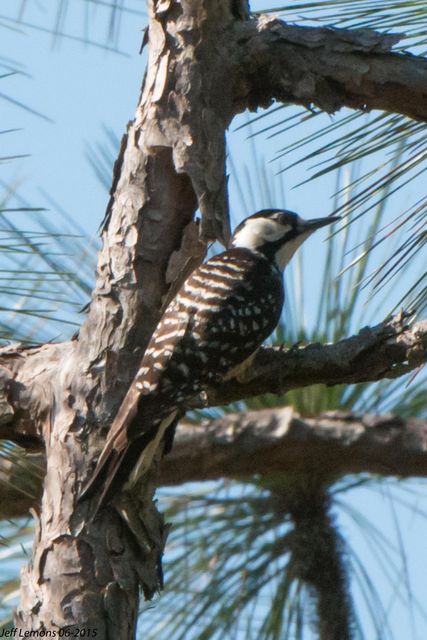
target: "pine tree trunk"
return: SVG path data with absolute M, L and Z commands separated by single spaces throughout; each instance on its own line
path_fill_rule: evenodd
M 235 114 L 247 108 L 269 105 L 273 99 L 305 105 L 313 103 L 331 112 L 345 105 L 357 108 L 383 108 L 427 120 L 423 64 L 411 56 L 387 55 L 395 37 L 289 27 L 276 19 L 249 20 L 245 0 L 150 0 L 149 61 L 135 118 L 124 136 L 114 172 L 111 196 L 103 226 L 95 286 L 88 315 L 77 337 L 69 342 L 10 353 L 5 359 L 11 368 L 0 366 L 0 378 L 15 413 L 12 426 L 15 440 L 32 446 L 45 442 L 47 469 L 40 509 L 34 512 L 36 530 L 32 560 L 22 573 L 21 601 L 15 620 L 22 630 L 86 630 L 85 637 L 124 639 L 134 638 L 140 591 L 149 599 L 162 587 L 161 559 L 167 531 L 153 501 L 159 451 L 152 472 L 143 479 L 131 507 L 120 499 L 104 510 L 93 523 L 90 517 L 90 503 L 75 504 L 79 489 L 90 474 L 105 435 L 131 381 L 166 299 L 203 256 L 206 239 L 228 240 L 227 185 L 225 174 L 225 131 Z M 192 218 L 198 206 L 202 214 L 200 230 Z M 130 521 L 122 516 L 128 507 L 133 509 Z
M 194 187 L 184 167 L 190 162 L 208 201 L 216 187 L 214 175 L 209 189 L 204 184 L 203 162 L 210 157 L 197 148 L 193 159 L 187 152 L 190 137 L 202 114 L 193 109 L 194 124 L 180 122 L 189 115 L 188 97 L 194 93 L 193 82 L 200 88 L 200 70 L 193 54 L 192 40 L 202 41 L 202 30 L 207 19 L 204 2 L 151 3 L 149 63 L 134 121 L 128 127 L 115 168 L 111 197 L 102 231 L 102 248 L 99 255 L 96 286 L 87 318 L 75 340 L 60 346 L 50 365 L 50 375 L 43 388 L 44 405 L 43 436 L 46 449 L 47 469 L 40 511 L 34 513 L 36 532 L 31 562 L 22 572 L 21 602 L 16 615 L 17 626 L 25 630 L 86 630 L 99 638 L 134 638 L 140 591 L 149 599 L 162 587 L 161 558 L 165 542 L 165 527 L 153 501 L 157 460 L 153 470 L 141 483 L 133 507 L 138 516 L 129 526 L 113 506 L 103 510 L 93 523 L 90 519 L 90 502 L 76 505 L 78 489 L 91 470 L 101 442 L 135 372 L 146 344 L 155 325 L 170 284 L 180 280 L 203 256 L 205 246 L 199 241 L 197 226 L 192 220 L 197 204 Z M 218 2 L 208 18 L 213 22 L 232 18 Z M 205 229 L 205 235 L 225 235 L 228 230 L 212 221 Z M 217 151 L 221 166 L 221 189 L 223 185 L 224 147 L 220 144 Z M 32 366 L 37 368 L 37 354 L 32 354 Z M 161 4 L 168 5 L 167 20 Z M 222 142 L 225 128 L 221 125 Z

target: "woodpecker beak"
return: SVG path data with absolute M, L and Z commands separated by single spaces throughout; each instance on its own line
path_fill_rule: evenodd
M 340 216 L 329 216 L 329 217 L 313 219 L 309 220 L 303 220 L 299 221 L 299 227 L 302 233 L 309 232 L 313 232 L 318 229 L 322 227 L 333 223 L 342 219 Z

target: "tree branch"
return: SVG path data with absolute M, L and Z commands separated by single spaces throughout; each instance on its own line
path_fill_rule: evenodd
M 36 537 L 32 562 L 22 574 L 22 597 L 16 623 L 23 629 L 91 627 L 110 637 L 132 638 L 140 587 L 148 598 L 161 587 L 161 558 L 166 531 L 153 503 L 155 469 L 144 477 L 140 498 L 143 535 L 133 535 L 113 508 L 104 509 L 95 525 L 90 519 L 89 504 L 75 505 L 79 484 L 91 472 L 90 464 L 130 382 L 169 292 L 202 258 L 206 238 L 228 239 L 227 192 L 225 173 L 225 129 L 239 110 L 267 105 L 274 99 L 335 110 L 344 105 L 359 109 L 382 108 L 426 120 L 426 62 L 417 58 L 389 53 L 392 37 L 364 32 L 294 29 L 275 19 L 236 20 L 235 2 L 198 0 L 158 2 L 149 1 L 149 63 L 136 114 L 123 139 L 114 174 L 111 196 L 102 231 L 102 245 L 98 261 L 96 285 L 87 317 L 76 339 L 60 345 L 48 345 L 2 353 L 0 377 L 1 437 L 12 437 L 27 447 L 45 445 L 48 460 L 40 511 L 35 515 Z M 277 391 L 320 382 L 331 384 L 359 381 L 367 370 L 369 379 L 399 375 L 425 361 L 425 328 L 418 337 L 403 327 L 391 331 L 380 326 L 343 350 L 351 364 L 345 363 L 339 345 L 310 347 L 285 353 L 263 349 L 256 363 L 253 382 L 231 384 L 210 394 L 210 402 L 224 402 L 266 391 Z M 201 243 L 193 217 L 198 206 L 202 212 Z
M 307 420 L 297 419 L 289 408 L 226 417 L 201 426 L 179 425 L 173 450 L 162 462 L 160 484 L 177 484 L 223 477 L 244 477 L 253 473 L 269 473 L 294 469 L 296 464 L 305 468 L 322 456 L 328 469 L 337 475 L 361 471 L 406 476 L 427 475 L 427 427 L 425 421 L 385 417 L 345 416 L 338 414 Z M 329 345 L 314 344 L 286 350 L 279 347 L 261 349 L 247 375 L 250 379 L 243 383 L 235 379 L 208 392 L 207 403 L 212 406 L 224 404 L 263 393 L 284 393 L 289 390 L 319 383 L 330 385 L 373 381 L 388 378 L 396 378 L 417 368 L 427 361 L 427 321 L 420 321 L 410 328 L 407 324 L 408 315 L 401 314 L 372 328 L 366 327 L 359 334 Z M 46 361 L 62 360 L 68 343 L 33 348 L 5 347 L 0 354 L 0 378 L 9 385 L 11 392 L 3 395 L 0 411 L 4 408 L 4 416 L 0 415 L 0 437 L 28 446 L 35 433 L 26 429 L 30 422 L 26 412 L 20 409 L 21 417 L 14 417 L 14 401 L 21 391 L 27 397 L 26 385 L 13 380 L 14 370 L 19 363 L 21 378 L 30 384 L 37 380 L 49 398 L 45 376 L 46 350 L 51 352 Z M 22 490 L 21 481 L 26 474 L 3 460 L 0 466 L 0 518 L 25 516 L 34 501 L 30 490 Z M 43 468 L 42 454 L 31 459 Z M 40 487 L 34 478 L 34 495 L 39 495 Z M 199 400 L 194 406 L 206 406 L 206 400 Z
M 309 106 L 314 103 L 322 110 L 332 113 L 344 106 L 367 111 L 374 109 L 403 114 L 417 120 L 427 121 L 427 59 L 412 55 L 392 52 L 391 48 L 401 37 L 395 34 L 381 34 L 369 29 L 344 30 L 321 27 L 306 27 L 292 26 L 271 16 L 260 16 L 257 20 L 235 24 L 240 48 L 239 66 L 245 70 L 245 83 L 241 71 L 235 86 L 235 102 L 255 110 L 258 106 L 268 106 L 272 99 Z
M 259 351 L 250 368 L 245 374 L 245 381 L 230 380 L 226 383 L 208 391 L 207 398 L 199 398 L 193 405 L 198 407 L 222 405 L 264 393 L 283 394 L 290 390 L 316 384 L 325 384 L 329 386 L 340 384 L 349 384 L 397 378 L 423 365 L 427 360 L 427 320 L 421 321 L 409 328 L 406 314 L 401 314 L 374 327 L 365 327 L 357 335 L 341 340 L 334 344 L 313 344 L 286 350 L 281 347 L 264 347 Z
M 179 485 L 185 482 L 211 480 L 226 477 L 244 480 L 258 474 L 270 477 L 282 473 L 306 473 L 313 469 L 319 474 L 334 479 L 344 475 L 363 472 L 387 476 L 412 477 L 427 477 L 427 420 L 413 419 L 405 420 L 393 415 L 361 415 L 332 412 L 311 418 L 302 418 L 295 413 L 292 406 L 226 415 L 219 419 L 197 425 L 181 424 L 178 429 L 174 447 L 171 453 L 163 459 L 159 485 Z
M 152 10 L 150 29 L 151 56 L 148 75 L 134 121 L 129 125 L 115 167 L 111 197 L 103 228 L 103 246 L 99 257 L 97 282 L 89 315 L 76 342 L 40 348 L 37 377 L 26 367 L 36 359 L 16 357 L 13 368 L 14 426 L 22 444 L 33 446 L 40 436 L 53 389 L 61 375 L 69 378 L 74 362 L 83 363 L 84 385 L 70 396 L 84 401 L 75 410 L 86 412 L 86 398 L 97 398 L 96 413 L 106 425 L 119 405 L 158 318 L 159 310 L 172 282 L 171 296 L 182 279 L 201 259 L 204 251 L 197 238 L 197 226 L 190 221 L 199 200 L 204 220 L 204 235 L 227 237 L 224 129 L 241 109 L 268 105 L 273 99 L 308 105 L 313 103 L 330 112 L 344 106 L 367 109 L 382 108 L 427 120 L 427 60 L 416 56 L 392 53 L 390 49 L 399 36 L 379 34 L 373 31 L 296 27 L 265 15 L 250 21 L 232 20 L 225 2 L 211 7 L 191 2 L 181 18 L 179 3 L 171 3 L 170 15 L 177 19 L 176 45 L 172 54 L 167 46 L 168 12 Z M 259 393 L 252 385 L 221 390 L 211 398 L 216 404 Z M 288 368 L 296 359 L 262 350 L 256 366 L 283 360 Z M 196 36 L 188 38 L 189 30 L 203 30 L 196 58 L 191 53 Z M 347 374 L 341 381 L 353 381 Z M 310 359 L 316 354 L 310 346 Z M 299 377 L 293 366 L 293 379 Z M 160 175 L 163 188 L 158 189 Z
M 316 384 L 336 385 L 358 383 L 397 378 L 422 366 L 427 360 L 427 319 L 408 327 L 408 314 L 400 314 L 373 327 L 365 327 L 357 334 L 333 344 L 312 344 L 286 349 L 282 346 L 261 348 L 242 381 L 235 378 L 222 385 L 209 389 L 205 397 L 196 399 L 191 407 L 219 406 L 265 393 L 283 394 L 290 390 Z M 37 430 L 31 429 L 30 415 L 32 404 L 26 412 L 23 408 L 28 399 L 30 385 L 38 384 L 38 397 L 44 397 L 46 404 L 50 396 L 48 388 L 52 369 L 68 355 L 73 343 L 63 343 L 34 348 L 20 347 L 6 347 L 0 351 L 0 384 L 7 385 L 8 393 L 3 393 L 3 405 L 0 401 L 0 438 L 7 439 L 28 447 L 30 443 L 37 444 Z M 14 377 L 16 369 L 20 374 L 19 383 Z M 43 405 L 37 410 L 42 413 Z M 46 368 L 47 360 L 51 365 Z
M 317 476 L 323 473 L 331 480 L 344 475 L 363 472 L 385 476 L 414 477 L 427 477 L 427 420 L 411 418 L 406 420 L 393 415 L 359 415 L 352 413 L 332 412 L 311 418 L 301 418 L 290 406 L 228 415 L 196 425 L 184 422 L 178 426 L 173 449 L 163 460 L 158 481 L 159 486 L 179 485 L 189 482 L 198 482 L 218 479 L 226 477 L 244 481 L 256 474 L 268 476 L 285 473 L 308 473 L 315 468 Z M 17 472 L 17 465 L 0 458 L 0 520 L 27 515 L 41 489 L 44 456 L 40 454 L 24 459 Z

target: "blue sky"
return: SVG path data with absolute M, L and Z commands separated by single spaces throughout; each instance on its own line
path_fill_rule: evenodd
M 31 154 L 26 158 L 2 165 L 2 180 L 19 186 L 19 196 L 32 206 L 47 207 L 49 220 L 57 220 L 54 201 L 94 239 L 108 200 L 107 188 L 100 183 L 87 159 L 88 150 L 106 144 L 106 126 L 120 140 L 127 123 L 133 116 L 143 75 L 145 59 L 139 52 L 145 18 L 131 13 L 123 13 L 117 44 L 120 55 L 102 48 L 108 41 L 106 34 L 108 11 L 98 5 L 96 15 L 96 27 L 85 28 L 85 7 L 92 5 L 79 0 L 70 4 L 65 16 L 57 16 L 41 3 L 29 2 L 23 17 L 24 23 L 53 28 L 56 20 L 58 31 L 73 35 L 74 39 L 55 37 L 44 31 L 3 21 L 15 30 L 2 29 L 2 47 L 7 57 L 17 60 L 24 73 L 2 78 L 0 89 L 3 98 L 0 104 L 3 129 L 20 128 L 18 132 L 3 135 L 1 141 L 6 155 Z M 300 157 L 298 152 L 276 162 L 275 155 L 285 142 L 289 144 L 300 136 L 300 128 L 291 129 L 281 136 L 268 137 L 280 127 L 248 140 L 249 128 L 237 130 L 241 124 L 248 121 L 248 114 L 243 114 L 234 120 L 228 133 L 229 148 L 243 182 L 249 172 L 252 178 L 244 184 L 247 205 L 242 205 L 231 168 L 230 207 L 234 220 L 238 220 L 254 210 L 265 206 L 285 206 L 308 218 L 327 215 L 332 211 L 335 176 L 330 174 L 309 184 L 294 188 L 300 181 L 309 178 L 314 161 L 291 167 L 279 177 L 278 173 L 287 163 L 293 164 Z M 317 265 L 325 252 L 326 229 L 312 237 L 305 247 L 310 259 L 310 277 L 303 285 L 309 296 L 317 296 L 321 287 Z M 422 182 L 422 176 L 402 193 L 397 194 L 388 207 L 390 219 L 398 214 L 416 194 Z M 255 155 L 261 169 L 267 171 L 277 194 L 274 198 L 258 187 L 254 165 Z M 253 124 L 252 131 L 257 131 L 301 109 L 290 108 Z M 323 115 L 306 124 L 306 130 L 323 128 L 340 117 Z M 394 288 L 389 292 L 389 307 L 376 314 L 375 320 L 380 320 L 399 298 L 402 290 Z M 4 15 L 16 15 L 16 1 L 4 0 L 2 11 Z M 20 225 L 29 227 L 28 216 L 15 214 L 14 218 Z M 366 231 L 365 219 L 352 232 L 354 237 Z M 77 40 L 87 38 L 96 42 L 97 46 L 82 43 Z M 17 109 L 6 97 L 20 102 L 24 108 Z M 368 160 L 366 167 L 382 161 L 381 157 Z M 133 10 L 142 4 L 135 1 L 126 3 Z M 268 7 L 268 2 L 259 2 L 257 7 Z M 252 198 L 249 189 L 249 184 L 255 190 Z M 40 116 L 26 110 L 25 106 L 37 112 Z
M 69 5 L 66 15 L 58 15 L 57 28 L 77 39 L 57 38 L 36 28 L 13 25 L 3 17 L 16 15 L 16 0 L 3 0 L 0 16 L 0 23 L 14 27 L 1 30 L 0 61 L 4 63 L 2 73 L 7 73 L 10 58 L 18 62 L 23 73 L 1 79 L 0 91 L 1 129 L 19 128 L 20 131 L 1 136 L 2 155 L 29 154 L 31 156 L 1 165 L 1 180 L 19 186 L 19 204 L 22 198 L 33 206 L 47 206 L 46 193 L 55 201 L 95 240 L 109 195 L 96 177 L 87 159 L 88 148 L 105 143 L 105 126 L 120 138 L 128 121 L 133 117 L 146 60 L 138 53 L 145 19 L 134 12 L 144 3 L 127 2 L 131 12 L 124 13 L 117 42 L 121 54 L 79 42 L 77 38 L 85 38 L 85 4 L 79 0 Z M 254 186 L 255 209 L 267 205 L 286 206 L 309 218 L 331 213 L 335 177 L 328 176 L 309 185 L 294 189 L 295 184 L 308 176 L 306 166 L 291 168 L 283 177 L 271 178 L 276 190 L 275 200 L 267 204 L 268 190 Z M 273 176 L 281 169 L 280 162 L 271 162 L 284 140 L 261 135 L 252 140 L 247 139 L 249 129 L 235 131 L 239 125 L 247 121 L 247 114 L 233 122 L 228 138 L 230 152 L 241 176 L 250 173 L 255 186 L 253 152 Z M 408 562 L 414 591 L 422 600 L 427 564 L 425 557 L 426 521 L 415 513 L 423 501 L 421 497 L 409 498 L 414 507 L 408 511 L 397 505 L 396 512 L 405 537 Z M 396 547 L 399 542 L 388 500 L 365 489 L 353 491 L 351 502 L 392 535 Z M 394 602 L 390 594 L 391 612 L 397 639 L 427 638 L 427 623 L 415 612 L 415 632 L 405 603 Z M 318 265 L 325 250 L 325 233 L 311 240 L 307 250 L 308 274 L 304 286 L 308 297 L 316 297 L 321 289 Z M 54 21 L 48 3 L 30 2 L 23 18 L 24 23 L 52 27 Z M 91 27 L 88 37 L 103 45 L 108 24 L 107 12 L 98 5 L 95 28 Z M 247 214 L 240 202 L 239 191 L 232 175 L 230 183 L 231 208 L 237 220 Z M 414 195 L 422 182 L 417 181 L 392 202 L 390 218 Z M 362 548 L 365 543 L 346 516 L 341 515 L 344 532 L 349 531 L 355 545 Z M 378 572 L 372 560 L 372 569 L 385 593 L 390 586 Z M 14 220 L 23 227 L 32 224 L 24 214 L 16 214 Z M 311 126 L 325 126 L 330 120 L 329 116 L 323 116 Z M 29 108 L 17 108 L 8 98 L 18 101 Z M 385 306 L 374 319 L 379 322 L 386 311 Z M 262 129 L 263 123 L 255 123 L 252 130 Z M 296 132 L 290 131 L 287 140 L 295 139 Z M 259 2 L 258 8 L 270 6 L 268 2 Z M 363 222 L 358 229 L 362 232 L 367 223 Z M 278 116 L 272 115 L 267 122 L 273 122 Z M 52 206 L 48 216 L 56 216 Z

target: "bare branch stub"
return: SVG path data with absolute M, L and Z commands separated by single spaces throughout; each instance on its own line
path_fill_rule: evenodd
M 48 434 L 54 394 L 54 388 L 62 359 L 70 355 L 71 343 L 28 346 L 19 344 L 2 347 L 0 351 L 0 387 L 5 409 L 9 418 L 0 424 L 0 438 L 8 439 L 20 445 L 28 450 L 41 449 L 43 445 L 43 440 Z

